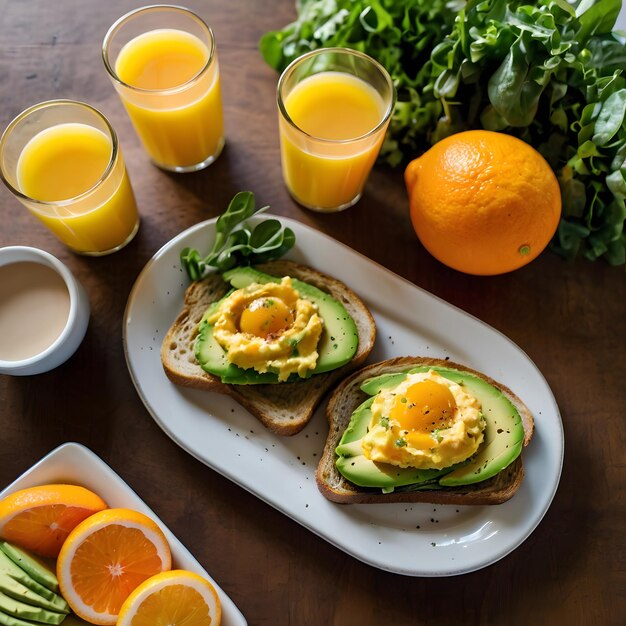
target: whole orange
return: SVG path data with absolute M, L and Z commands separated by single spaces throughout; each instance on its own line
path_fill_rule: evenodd
M 553 237 L 560 219 L 561 199 L 558 181 L 545 159 L 530 145 L 510 135 L 489 131 L 477 130 L 463 132 L 444 138 L 406 167 L 405 178 L 410 200 L 411 220 L 416 233 L 427 250 L 441 262 L 459 271 L 479 275 L 493 275 L 508 272 L 527 264 L 539 255 Z

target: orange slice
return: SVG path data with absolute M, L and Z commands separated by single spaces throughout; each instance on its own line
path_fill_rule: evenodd
M 107 508 L 107 504 L 98 495 L 83 487 L 65 484 L 51 484 L 24 489 L 9 495 L 0 501 L 0 537 L 42 556 L 56 558 L 63 543 L 72 529 L 90 515 Z
M 133 590 L 147 579 L 171 567 L 171 553 L 166 538 L 157 524 L 147 516 L 135 511 L 120 508 L 104 510 L 91 516 L 78 525 L 68 536 L 59 554 L 57 562 L 57 576 L 62 594 L 74 612 L 80 617 L 94 624 L 115 624 L 122 605 Z
M 120 610 L 117 626 L 219 626 L 221 619 L 221 605 L 215 589 L 207 580 L 192 572 L 183 570 L 175 570 L 159 574 L 145 581 L 130 594 Z

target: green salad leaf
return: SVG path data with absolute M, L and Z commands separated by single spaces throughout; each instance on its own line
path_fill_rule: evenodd
M 261 263 L 282 257 L 295 243 L 295 233 L 289 228 L 285 228 L 277 219 L 267 219 L 259 222 L 253 227 L 246 221 L 251 217 L 267 210 L 270 206 L 256 207 L 253 192 L 239 192 L 234 196 L 226 210 L 217 220 L 215 238 L 211 251 L 204 258 L 196 248 L 185 247 L 180 254 L 181 263 L 192 281 L 200 279 L 212 269 L 222 272 L 234 267 Z
M 398 100 L 380 157 L 393 166 L 404 164 L 444 137 L 466 129 L 481 128 L 514 134 L 540 151 L 554 169 L 560 181 L 563 204 L 562 218 L 551 247 L 565 259 L 581 255 L 591 260 L 601 257 L 615 266 L 626 263 L 626 204 L 626 35 L 612 31 L 621 7 L 621 0 L 536 0 L 470 0 L 466 2 L 439 0 L 300 0 L 297 21 L 262 37 L 259 47 L 266 61 L 279 71 L 301 54 L 317 47 L 340 46 L 358 49 L 377 59 L 389 72 L 397 89 Z

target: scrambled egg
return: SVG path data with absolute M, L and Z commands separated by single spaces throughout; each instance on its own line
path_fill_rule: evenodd
M 467 459 L 475 453 L 482 442 L 486 423 L 478 400 L 464 391 L 462 387 L 431 370 L 423 373 L 411 374 L 395 388 L 381 390 L 371 405 L 372 414 L 368 432 L 361 441 L 365 457 L 373 461 L 387 463 L 402 467 L 413 467 L 419 469 L 443 469 Z
M 323 328 L 322 318 L 317 314 L 317 305 L 302 297 L 292 286 L 291 277 L 283 277 L 280 283 L 253 284 L 235 291 L 227 297 L 213 314 L 207 317 L 208 324 L 214 324 L 214 337 L 226 352 L 229 361 L 244 369 L 253 368 L 261 374 L 270 370 L 277 372 L 279 381 L 285 381 L 295 371 L 302 377 L 315 368 L 319 354 L 317 348 Z

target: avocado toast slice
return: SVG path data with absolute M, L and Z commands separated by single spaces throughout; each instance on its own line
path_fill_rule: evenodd
M 226 384 L 219 377 L 203 370 L 195 355 L 195 346 L 203 316 L 210 305 L 222 299 L 232 287 L 218 274 L 213 274 L 191 284 L 187 290 L 183 308 L 165 336 L 161 350 L 162 365 L 167 376 L 174 383 L 183 386 L 230 395 L 263 423 L 270 431 L 283 435 L 294 435 L 306 425 L 325 394 L 334 384 L 355 369 L 367 358 L 373 347 L 376 334 L 375 322 L 367 307 L 356 294 L 340 281 L 306 266 L 283 260 L 278 260 L 254 266 L 257 270 L 278 278 L 288 276 L 308 284 L 328 294 L 343 305 L 355 324 L 358 338 L 356 353 L 349 362 L 336 369 L 314 375 L 307 379 L 273 384 Z
M 437 504 L 478 505 L 502 503 L 512 497 L 521 484 L 523 477 L 523 468 L 521 455 L 485 480 L 473 482 L 475 471 L 471 460 L 442 477 L 426 475 L 422 484 L 412 488 L 408 487 L 409 481 L 405 479 L 408 471 L 397 467 L 397 472 L 385 471 L 394 467 L 381 463 L 381 476 L 372 478 L 380 487 L 359 486 L 345 477 L 336 466 L 346 462 L 352 469 L 377 465 L 361 456 L 358 449 L 359 433 L 347 433 L 349 437 L 343 437 L 347 430 L 354 430 L 353 413 L 362 413 L 370 395 L 363 390 L 362 385 L 372 393 L 375 389 L 376 384 L 384 384 L 385 378 L 399 375 L 416 369 L 433 368 L 463 372 L 470 378 L 480 381 L 497 391 L 503 404 L 510 404 L 519 416 L 518 434 L 512 442 L 520 448 L 528 444 L 532 436 L 534 423 L 531 413 L 519 398 L 507 388 L 481 373 L 462 365 L 439 359 L 416 357 L 400 357 L 371 365 L 360 370 L 341 383 L 335 390 L 328 403 L 327 414 L 329 425 L 329 435 L 316 472 L 316 479 L 319 490 L 327 499 L 340 503 L 424 502 Z M 399 475 L 398 489 L 385 494 L 381 488 L 389 485 L 390 474 Z M 480 448 L 475 458 L 482 462 Z M 379 376 L 381 383 L 372 383 Z M 495 440 L 489 448 L 499 445 Z M 338 456 L 338 451 L 343 454 L 350 458 Z M 371 473 L 366 479 L 372 480 Z

